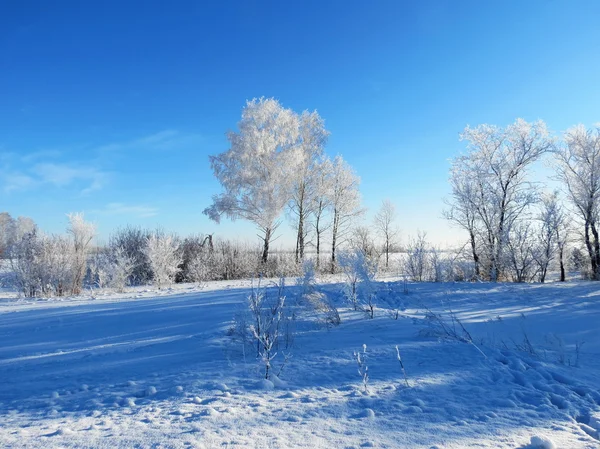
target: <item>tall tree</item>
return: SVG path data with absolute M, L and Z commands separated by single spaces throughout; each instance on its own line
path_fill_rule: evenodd
M 324 147 L 329 133 L 325 129 L 323 120 L 316 111 L 312 112 L 304 111 L 299 118 L 299 137 L 295 151 L 297 160 L 297 170 L 293 174 L 291 190 L 290 212 L 293 218 L 296 231 L 296 240 L 295 259 L 297 264 L 303 260 L 307 236 L 309 232 L 308 221 L 315 205 L 314 198 L 317 194 L 319 170 L 319 161 L 323 154 Z
M 335 272 L 336 264 L 336 251 L 338 246 L 342 244 L 351 228 L 352 221 L 364 212 L 360 205 L 361 200 L 359 191 L 360 179 L 349 165 L 338 155 L 333 161 L 331 174 L 330 205 L 332 217 L 331 266 L 331 273 Z
M 333 168 L 332 161 L 327 157 L 323 157 L 315 164 L 314 173 L 314 193 L 311 207 L 313 214 L 312 226 L 314 231 L 316 254 L 316 268 L 320 269 L 320 261 L 321 247 L 324 233 L 330 229 L 332 223 L 326 217 L 331 205 L 332 178 Z
M 481 274 L 480 269 L 481 262 L 479 252 L 480 250 L 478 240 L 480 233 L 478 212 L 482 192 L 479 191 L 477 183 L 473 181 L 468 169 L 468 165 L 463 164 L 461 158 L 458 158 L 453 161 L 451 169 L 450 182 L 452 190 L 451 198 L 445 201 L 450 208 L 443 212 L 445 218 L 467 231 L 469 238 L 469 243 L 473 260 L 475 277 L 479 278 Z
M 0 215 L 0 257 L 7 257 L 9 252 L 10 248 L 15 241 L 16 235 L 16 223 L 9 213 L 3 211 Z
M 375 228 L 380 237 L 383 241 L 383 249 L 386 259 L 385 265 L 386 269 L 389 267 L 389 255 L 395 245 L 398 232 L 396 225 L 395 227 L 396 213 L 396 209 L 393 203 L 389 200 L 384 200 L 379 210 L 374 218 L 374 222 Z
M 463 209 L 455 209 L 456 216 L 463 222 L 462 226 L 476 231 L 479 235 L 486 256 L 487 274 L 491 281 L 497 281 L 502 267 L 503 256 L 512 226 L 537 199 L 536 189 L 527 179 L 527 169 L 545 153 L 551 149 L 553 144 L 544 122 L 540 121 L 530 123 L 518 118 L 514 123 L 504 128 L 491 125 L 480 125 L 474 128 L 467 126 L 460 138 L 468 142 L 468 153 L 455 159 L 452 167 L 460 167 L 461 184 L 458 190 L 453 186 L 453 203 Z M 474 218 L 473 229 L 468 220 Z
M 83 213 L 72 213 L 68 215 L 69 221 L 69 225 L 67 229 L 68 234 L 72 237 L 71 248 L 72 246 L 72 283 L 71 290 L 73 294 L 80 294 L 83 282 L 87 269 L 87 264 L 90 245 L 96 233 L 96 229 L 94 224 L 85 221 Z
M 590 262 L 591 278 L 600 281 L 600 245 L 599 232 L 600 192 L 600 127 L 588 130 L 581 124 L 568 130 L 564 136 L 564 143 L 556 150 L 558 178 L 563 182 L 567 196 L 572 204 L 583 223 L 583 235 Z
M 283 108 L 277 100 L 261 98 L 248 101 L 242 113 L 242 119 L 238 124 L 239 132 L 229 132 L 227 136 L 231 146 L 229 150 L 216 156 L 210 156 L 212 170 L 224 189 L 223 193 L 213 196 L 213 204 L 203 212 L 218 223 L 223 215 L 233 220 L 245 219 L 254 223 L 259 230 L 263 246 L 262 260 L 264 264 L 268 261 L 269 248 L 274 232 L 281 223 L 280 217 L 285 206 L 290 198 L 290 181 L 297 168 L 299 125 L 298 115 L 289 109 Z
M 538 274 L 540 283 L 544 283 L 550 263 L 558 253 L 559 258 L 561 275 L 561 281 L 565 280 L 564 260 L 563 261 L 566 232 L 566 217 L 562 208 L 558 200 L 558 192 L 543 195 L 540 205 L 541 207 L 537 217 L 539 224 L 537 240 L 538 244 L 533 256 L 538 266 Z

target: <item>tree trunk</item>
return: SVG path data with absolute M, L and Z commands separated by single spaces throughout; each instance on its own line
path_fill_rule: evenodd
M 565 276 L 564 257 L 564 247 L 561 245 L 559 249 L 559 253 L 560 273 L 560 282 L 565 282 L 566 277 Z
M 335 256 L 336 246 L 336 236 L 337 235 L 333 234 L 332 239 L 332 244 L 331 263 L 331 273 L 334 274 L 335 272 L 335 264 L 336 260 Z
M 336 257 L 336 251 L 337 237 L 339 222 L 339 218 L 338 211 L 334 209 L 333 213 L 332 236 L 332 242 L 331 265 L 331 273 L 333 274 L 335 273 Z
M 591 222 L 590 229 L 591 227 L 592 234 L 594 238 L 593 245 L 594 250 L 595 268 L 596 268 L 593 273 L 594 277 L 594 280 L 600 280 L 600 240 L 598 232 L 594 222 Z
M 547 266 L 542 268 L 541 267 L 540 278 L 540 283 L 545 283 L 545 280 L 547 272 Z
M 470 232 L 470 241 L 471 247 L 474 263 L 475 275 L 478 280 L 480 276 L 479 257 L 476 251 L 476 245 L 475 236 L 473 232 Z
M 297 240 L 295 258 L 296 264 L 302 261 L 304 257 L 304 212 L 301 206 L 299 212 L 298 225 Z
M 269 247 L 271 235 L 271 228 L 266 228 L 264 232 L 264 242 L 262 258 L 262 264 L 266 264 L 268 260 Z
M 585 225 L 585 243 L 588 253 L 590 260 L 592 271 L 592 276 L 596 277 L 595 276 L 597 272 L 597 262 L 596 258 L 594 254 L 594 249 L 590 240 L 590 222 L 587 218 Z
M 390 249 L 389 238 L 390 237 L 386 236 L 386 243 L 385 247 L 386 259 L 386 271 L 389 267 L 389 255 Z
M 316 217 L 315 229 L 316 235 L 316 267 L 317 271 L 319 270 L 320 262 L 320 235 L 321 235 L 319 226 L 320 222 L 320 215 Z

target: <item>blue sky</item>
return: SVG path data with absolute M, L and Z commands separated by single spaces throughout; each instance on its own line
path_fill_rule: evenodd
M 466 124 L 492 123 L 506 126 L 517 118 L 544 119 L 555 132 L 574 124 L 600 122 L 600 59 L 596 54 L 600 41 L 600 1 L 538 1 L 334 1 L 270 2 L 248 1 L 3 2 L 0 9 L 0 210 L 32 217 L 45 231 L 60 232 L 65 228 L 67 211 L 82 211 L 97 224 L 103 239 L 114 228 L 127 223 L 162 227 L 182 233 L 211 232 L 227 236 L 254 236 L 251 226 L 241 222 L 213 224 L 201 212 L 220 189 L 209 168 L 208 155 L 228 150 L 225 132 L 235 127 L 246 99 L 271 95 L 295 110 L 318 109 L 331 133 L 327 153 L 343 155 L 362 177 L 363 202 L 372 211 L 387 197 L 398 206 L 399 224 L 405 236 L 422 229 L 439 245 L 452 241 L 458 236 L 440 216 L 447 185 L 448 160 L 464 148 L 457 136 Z

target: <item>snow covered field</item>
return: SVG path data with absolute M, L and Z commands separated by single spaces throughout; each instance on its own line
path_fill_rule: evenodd
M 161 293 L 140 290 L 59 301 L 1 300 L 0 310 L 0 446 L 7 448 L 225 448 L 363 448 L 598 448 L 600 424 L 600 284 L 581 282 L 542 285 L 488 284 L 407 284 L 392 282 L 382 284 L 374 320 L 348 308 L 335 282 L 319 286 L 341 306 L 342 324 L 331 329 L 317 323 L 312 314 L 299 307 L 292 356 L 272 390 L 261 381 L 261 370 L 250 350 L 228 335 L 234 313 L 243 309 L 250 282 L 214 283 L 201 289 L 187 284 Z M 366 344 L 369 392 L 365 394 L 353 354 Z M 396 344 L 400 349 L 410 387 L 406 386 L 396 355 Z M 434 315 L 462 339 L 447 338 Z M 291 305 L 299 288 L 290 285 L 285 292 Z M 452 315 L 450 309 L 472 337 L 471 343 Z M 386 309 L 404 309 L 396 320 Z M 280 364 L 281 353 L 273 363 Z

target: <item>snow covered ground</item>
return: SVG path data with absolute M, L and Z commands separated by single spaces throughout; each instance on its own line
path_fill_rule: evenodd
M 342 307 L 342 325 L 330 328 L 315 322 L 314 315 L 299 307 L 292 356 L 272 390 L 261 381 L 261 372 L 251 350 L 228 335 L 234 314 L 243 309 L 251 282 L 214 282 L 203 288 L 187 285 L 159 293 L 142 289 L 63 300 L 31 301 L 4 298 L 0 302 L 0 446 L 7 448 L 296 448 L 567 448 L 600 448 L 600 284 L 581 282 L 542 285 L 486 284 L 407 284 L 399 281 L 381 284 L 375 320 L 346 307 L 338 284 L 328 283 L 319 286 Z M 369 392 L 365 394 L 353 354 L 366 344 Z M 398 344 L 409 380 L 407 388 L 396 355 Z M 460 339 L 448 338 L 436 317 L 441 317 L 447 330 L 456 331 Z M 287 286 L 288 303 L 293 304 L 299 288 Z M 403 309 L 397 320 L 388 310 Z M 274 362 L 276 368 L 282 359 L 281 353 Z

